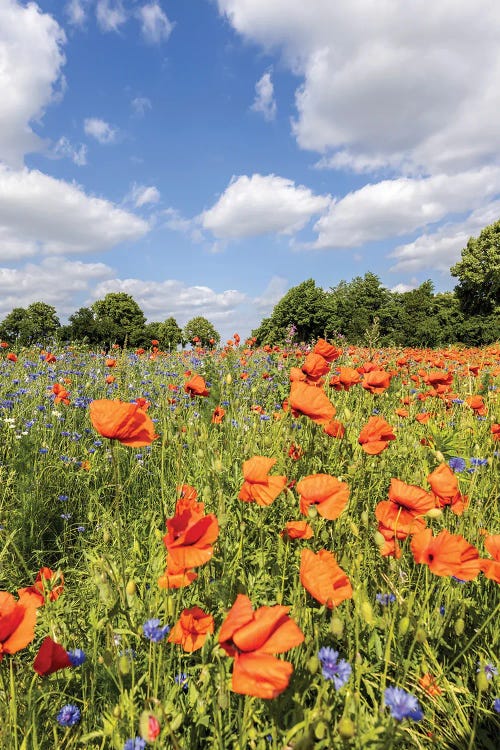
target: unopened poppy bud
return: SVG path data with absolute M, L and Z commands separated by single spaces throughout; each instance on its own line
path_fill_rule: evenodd
M 174 732 L 176 731 L 180 728 L 184 721 L 184 716 L 181 712 L 170 721 L 170 729 Z
M 385 541 L 385 540 L 382 534 L 378 531 L 374 533 L 374 540 L 378 547 L 382 547 L 384 545 Z
M 120 674 L 124 676 L 129 674 L 130 672 L 130 662 L 129 658 L 125 655 L 121 655 L 119 659 L 118 664 L 118 669 Z
M 398 626 L 399 634 L 400 635 L 402 636 L 406 634 L 409 628 L 410 624 L 410 619 L 407 615 L 401 618 L 401 619 Z
M 223 468 L 223 464 L 221 460 L 217 458 L 217 459 L 214 460 L 213 465 L 214 470 L 218 473 L 222 472 Z
M 126 586 L 126 592 L 127 596 L 134 596 L 136 593 L 137 588 L 136 583 L 132 578 L 131 580 L 129 580 Z
M 228 373 L 225 378 L 226 384 L 230 385 L 232 382 L 232 375 L 229 373 Z
M 317 673 L 319 668 L 320 664 L 319 660 L 317 656 L 313 656 L 308 660 L 307 664 L 307 668 L 310 673 L 313 674 Z
M 374 622 L 373 610 L 371 604 L 366 600 L 361 603 L 360 609 L 362 617 L 369 626 L 373 626 Z
M 458 618 L 455 622 L 454 626 L 455 634 L 460 637 L 463 633 L 465 629 L 465 622 L 463 618 Z
M 317 509 L 315 505 L 311 504 L 307 509 L 307 513 L 309 518 L 316 518 L 318 514 Z
M 341 618 L 334 616 L 331 621 L 330 625 L 330 629 L 333 635 L 338 638 L 342 637 L 344 629 L 344 624 Z
M 197 457 L 199 458 L 203 458 L 205 454 L 203 450 L 204 449 L 199 448 L 197 451 Z
M 442 463 L 445 462 L 445 458 L 442 452 L 438 450 L 437 451 L 433 451 L 433 454 L 438 461 Z
M 419 643 L 424 643 L 427 639 L 427 634 L 425 628 L 419 626 L 416 631 L 415 634 L 415 640 Z
M 316 725 L 314 729 L 314 733 L 316 738 L 319 740 L 321 740 L 325 738 L 327 731 L 327 726 L 324 721 L 319 721 Z
M 346 407 L 344 407 L 343 414 L 343 416 L 344 420 L 349 421 L 352 417 L 352 412 Z
M 103 534 L 103 540 L 104 544 L 108 544 L 110 541 L 111 537 L 110 533 L 108 529 L 104 529 Z
M 152 712 L 146 710 L 142 712 L 139 721 L 139 734 L 146 742 L 151 743 L 155 741 L 160 734 L 161 728 L 158 720 Z
M 351 520 L 350 525 L 350 527 L 353 534 L 357 537 L 359 537 L 359 529 L 357 525 L 353 522 Z
M 137 539 L 135 539 L 133 545 L 133 551 L 136 556 L 139 556 L 141 552 L 141 547 Z
M 348 717 L 343 717 L 338 723 L 338 733 L 342 739 L 351 739 L 355 734 L 355 726 L 353 721 Z
M 431 519 L 436 519 L 441 517 L 442 515 L 442 510 L 439 508 L 431 508 L 427 513 L 426 515 Z
M 477 687 L 480 692 L 485 692 L 488 690 L 489 686 L 487 674 L 482 670 L 477 673 L 476 680 Z
M 369 522 L 369 515 L 367 511 L 362 511 L 360 519 L 361 519 L 361 523 L 365 526 L 368 526 Z
M 118 705 L 113 708 L 113 716 L 117 718 L 121 718 L 121 714 L 122 714 L 120 706 L 119 707 Z

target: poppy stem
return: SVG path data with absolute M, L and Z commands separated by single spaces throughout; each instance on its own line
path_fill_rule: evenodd
M 117 448 L 117 441 L 111 438 L 111 452 L 113 471 L 115 483 L 114 511 L 116 519 L 116 524 L 118 539 L 121 581 L 120 580 L 121 587 L 120 596 L 127 619 L 129 619 L 127 604 L 127 599 L 126 588 L 127 582 L 123 535 L 121 512 L 122 505 L 121 501 L 123 489 L 121 481 L 121 477 L 118 457 L 116 452 Z

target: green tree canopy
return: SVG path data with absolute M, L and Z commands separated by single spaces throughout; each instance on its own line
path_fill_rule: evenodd
M 183 333 L 174 317 L 169 317 L 163 322 L 159 324 L 158 331 L 158 341 L 159 339 L 161 349 L 175 350 L 178 345 L 182 344 L 183 338 Z
M 0 327 L 0 335 L 8 341 L 15 342 L 22 345 L 29 345 L 35 343 L 39 343 L 43 345 L 48 345 L 50 339 L 56 335 L 61 326 L 54 307 L 43 302 L 38 301 L 30 304 L 27 308 L 14 308 L 6 317 Z
M 298 342 L 311 340 L 323 335 L 329 319 L 328 295 L 321 287 L 317 287 L 315 281 L 311 278 L 294 287 L 287 292 L 274 308 L 270 317 L 261 323 L 261 325 L 251 334 L 256 337 L 259 344 L 266 343 L 272 344 L 279 343 L 284 341 L 291 326 L 295 327 L 294 340 Z
M 490 315 L 497 312 L 500 307 L 500 219 L 498 221 L 484 228 L 477 238 L 470 238 L 466 246 L 462 251 L 462 259 L 449 270 L 453 276 L 459 279 L 459 283 L 455 288 L 455 292 L 460 302 L 461 309 L 468 315 Z
M 101 343 L 105 344 L 118 343 L 122 345 L 126 342 L 132 346 L 138 345 L 143 335 L 146 319 L 144 313 L 132 296 L 123 292 L 108 293 L 104 299 L 96 301 L 92 306 L 98 328 L 101 333 Z
M 205 317 L 197 316 L 186 323 L 186 324 L 183 330 L 183 340 L 192 344 L 196 336 L 199 340 L 199 343 L 204 347 L 217 345 L 220 341 L 220 335 L 212 324 Z

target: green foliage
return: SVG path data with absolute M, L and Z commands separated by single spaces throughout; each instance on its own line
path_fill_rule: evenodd
M 500 220 L 483 229 L 477 238 L 470 238 L 466 246 L 462 251 L 462 259 L 451 268 L 451 274 L 459 279 L 459 283 L 455 288 L 455 292 L 460 302 L 461 308 L 466 314 L 474 316 L 496 314 L 500 316 Z
M 159 324 L 158 331 L 158 339 L 160 343 L 160 347 L 164 350 L 175 351 L 178 346 L 182 344 L 183 338 L 183 333 L 174 317 L 170 317 L 163 322 Z
M 54 307 L 43 302 L 33 302 L 26 308 L 14 308 L 0 324 L 0 336 L 10 342 L 26 346 L 38 342 L 47 342 L 59 332 L 60 324 Z
M 101 300 L 96 301 L 91 308 L 95 316 L 95 320 L 100 334 L 100 343 L 109 345 L 115 343 L 122 345 L 127 341 L 130 345 L 135 346 L 140 342 L 143 335 L 146 320 L 143 312 L 132 296 L 123 292 L 109 293 Z
M 197 316 L 188 321 L 185 326 L 182 333 L 183 341 L 187 343 L 198 343 L 204 347 L 212 347 L 217 345 L 220 341 L 220 335 L 215 328 L 212 323 L 202 316 Z M 196 337 L 200 342 L 194 342 Z
M 283 342 L 291 326 L 295 327 L 294 339 L 296 342 L 309 341 L 323 334 L 328 323 L 329 313 L 327 302 L 328 297 L 322 288 L 318 287 L 313 279 L 308 279 L 287 292 L 275 307 L 270 318 L 263 321 L 260 327 L 251 333 L 257 338 L 257 344 Z

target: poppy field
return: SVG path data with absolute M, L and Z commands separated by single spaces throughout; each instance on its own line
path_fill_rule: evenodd
M 260 347 L 235 335 L 224 348 L 161 352 L 154 340 L 149 349 L 92 352 L 82 347 L 16 349 L 2 342 L 0 372 L 0 747 L 11 750 L 104 749 L 118 750 L 224 748 L 265 750 L 434 748 L 442 750 L 496 750 L 500 733 L 499 619 L 500 613 L 500 346 L 435 350 L 361 348 L 321 339 L 309 347 Z

